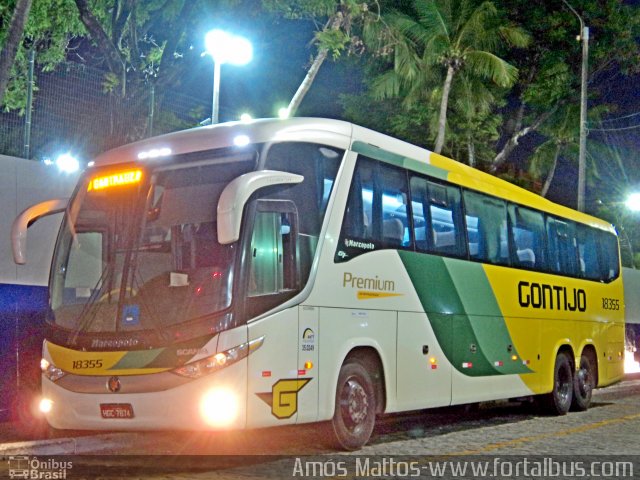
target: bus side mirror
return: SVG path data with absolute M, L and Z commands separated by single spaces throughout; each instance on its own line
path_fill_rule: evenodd
M 217 208 L 217 220 L 218 240 L 219 244 L 229 244 L 239 240 L 242 216 L 245 205 L 253 193 L 260 189 L 271 186 L 302 183 L 304 176 L 286 172 L 270 170 L 261 170 L 247 173 L 231 181 L 224 189 L 220 197 Z
M 42 217 L 62 212 L 65 210 L 68 203 L 69 198 L 61 198 L 44 201 L 29 207 L 19 214 L 13 222 L 11 232 L 12 246 L 14 262 L 20 265 L 24 265 L 26 261 L 27 230 L 30 225 Z

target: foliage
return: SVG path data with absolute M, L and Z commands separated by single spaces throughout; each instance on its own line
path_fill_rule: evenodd
M 373 89 L 380 98 L 403 96 L 407 105 L 425 98 L 426 92 L 432 91 L 436 80 L 440 75 L 440 103 L 435 151 L 439 153 L 444 143 L 450 88 L 460 72 L 469 79 L 477 78 L 489 81 L 500 87 L 510 87 L 517 79 L 517 69 L 499 56 L 502 50 L 508 47 L 524 47 L 529 43 L 529 37 L 523 30 L 506 20 L 493 3 L 486 1 L 479 4 L 471 0 L 414 0 L 408 12 L 390 12 L 385 17 L 391 27 L 394 40 L 394 67 L 379 77 Z
M 448 150 L 452 157 L 476 167 L 483 168 L 491 162 L 494 154 L 494 145 L 499 137 L 499 129 L 502 123 L 502 117 L 497 111 L 506 104 L 503 98 L 504 94 L 502 89 L 493 87 L 477 78 L 461 75 L 454 84 L 452 94 L 454 100 L 450 106 L 448 115 L 449 119 Z
M 291 100 L 288 107 L 289 115 L 294 115 L 302 101 L 308 92 L 329 52 L 336 61 L 345 51 L 352 52 L 357 51 L 362 45 L 360 38 L 354 33 L 353 28 L 356 23 L 365 26 L 377 17 L 369 13 L 369 7 L 367 3 L 359 0 L 264 0 L 263 5 L 266 10 L 290 19 L 305 19 L 314 23 L 315 27 L 314 42 L 317 48 L 317 52 L 314 56 L 306 75 Z
M 514 90 L 515 94 L 502 133 L 507 141 L 494 160 L 494 170 L 507 161 L 524 136 L 539 131 L 542 125 L 549 120 L 554 111 L 569 103 L 575 104 L 579 103 L 581 66 L 581 44 L 575 38 L 580 33 L 579 22 L 572 12 L 561 2 L 556 2 L 552 5 L 524 0 L 504 0 L 503 6 L 510 19 L 531 33 L 535 40 L 523 54 L 509 53 L 507 59 L 521 70 L 519 80 Z M 615 77 L 622 74 L 636 73 L 640 71 L 640 47 L 636 39 L 640 36 L 640 9 L 621 0 L 572 0 L 571 3 L 583 18 L 590 30 L 589 53 L 589 108 L 600 103 L 599 98 L 604 89 L 609 88 Z
M 75 5 L 72 0 L 36 0 L 32 4 L 20 47 L 10 73 L 10 79 L 3 99 L 2 106 L 5 110 L 18 110 L 23 113 L 25 107 L 27 86 L 29 50 L 33 48 L 36 52 L 36 64 L 44 71 L 49 71 L 66 59 L 69 53 L 74 47 L 74 40 L 85 32 L 78 18 Z M 0 7 L 0 26 L 8 25 L 16 1 L 11 0 Z M 7 30 L 0 27 L 0 45 L 4 42 Z
M 389 135 L 400 138 L 419 146 L 429 149 L 429 145 L 425 142 L 424 126 L 428 121 L 426 110 L 416 107 L 406 107 L 392 99 L 380 100 L 373 98 L 370 93 L 365 93 L 358 95 L 340 95 L 340 101 L 344 110 L 344 118 L 355 123 Z

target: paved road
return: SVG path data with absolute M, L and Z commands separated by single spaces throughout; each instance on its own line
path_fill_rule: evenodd
M 112 435 L 99 438 L 88 437 L 76 440 L 79 445 L 92 442 L 96 451 L 110 456 L 92 457 L 74 457 L 76 465 L 66 478 L 92 478 L 93 473 L 99 471 L 107 478 L 161 478 L 196 479 L 287 478 L 293 476 L 304 478 L 333 476 L 351 478 L 369 473 L 370 478 L 393 478 L 392 473 L 398 478 L 411 478 L 411 472 L 430 477 L 424 470 L 411 471 L 410 466 L 422 468 L 433 460 L 449 459 L 452 454 L 457 458 L 494 462 L 496 458 L 518 460 L 513 455 L 537 459 L 560 455 L 566 460 L 626 460 L 618 456 L 640 454 L 640 379 L 636 378 L 596 392 L 592 407 L 586 412 L 572 412 L 562 417 L 541 416 L 529 403 L 496 403 L 484 405 L 473 411 L 457 408 L 440 409 L 386 417 L 380 421 L 369 444 L 350 457 L 324 446 L 321 426 L 291 427 L 227 433 L 205 434 L 145 433 Z M 409 456 L 394 472 L 388 472 L 394 461 L 401 463 L 403 456 Z M 379 465 L 374 462 L 386 462 L 378 471 L 370 469 Z M 363 470 L 368 457 L 370 470 Z M 625 477 L 619 471 L 616 479 Z M 636 474 L 640 478 L 640 462 Z M 355 461 L 361 462 L 357 471 Z M 407 467 L 406 473 L 397 469 Z M 91 448 L 77 451 L 91 452 Z

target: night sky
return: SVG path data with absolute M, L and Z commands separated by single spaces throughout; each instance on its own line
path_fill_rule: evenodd
M 203 37 L 210 28 L 223 28 L 248 38 L 254 46 L 254 59 L 246 66 L 223 65 L 222 69 L 220 111 L 221 121 L 238 119 L 241 112 L 248 112 L 255 118 L 276 116 L 279 108 L 287 105 L 305 75 L 315 49 L 310 43 L 313 36 L 313 24 L 299 21 L 279 20 L 275 26 L 270 19 L 252 17 L 223 19 L 218 17 L 215 22 L 203 22 L 199 30 L 193 32 L 193 51 L 198 55 L 191 55 L 191 73 L 182 86 L 187 94 L 197 97 L 202 95 L 210 102 L 213 68 L 211 58 L 198 56 L 204 49 Z M 594 142 L 608 145 L 611 151 L 603 155 L 601 147 L 593 150 L 601 175 L 594 185 L 588 186 L 587 209 L 595 208 L 596 201 L 611 195 L 611 184 L 624 184 L 629 190 L 640 182 L 637 153 L 640 146 L 640 128 L 625 131 L 592 132 L 588 138 L 588 149 L 590 153 Z M 356 58 L 348 58 L 337 62 L 327 59 L 298 112 L 298 115 L 340 118 L 341 108 L 337 101 L 339 93 L 356 93 L 362 89 L 362 74 Z M 607 118 L 616 118 L 640 111 L 640 76 L 627 77 L 617 74 L 610 74 L 600 85 L 603 101 L 619 105 Z M 550 199 L 575 208 L 575 194 L 577 186 L 577 174 L 575 162 L 562 160 L 549 193 Z M 523 139 L 515 157 L 526 158 L 541 139 L 540 135 L 531 135 Z M 591 128 L 626 126 L 631 124 L 605 123 Z M 632 120 L 640 126 L 640 115 Z M 620 171 L 619 164 L 624 165 L 624 172 Z M 624 192 L 612 192 L 622 196 Z

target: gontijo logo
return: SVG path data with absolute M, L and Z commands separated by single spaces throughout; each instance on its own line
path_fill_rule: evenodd
M 294 378 L 292 379 L 279 379 L 272 387 L 272 392 L 256 393 L 259 398 L 271 407 L 271 411 L 272 415 L 279 419 L 286 419 L 291 417 L 298 411 L 298 392 L 313 379 L 309 378 Z
M 347 288 L 358 289 L 357 294 L 357 298 L 361 300 L 400 296 L 404 294 L 398 293 L 396 291 L 395 281 L 391 280 L 383 279 L 377 276 L 373 277 L 361 277 L 349 272 L 343 272 L 342 288 Z

